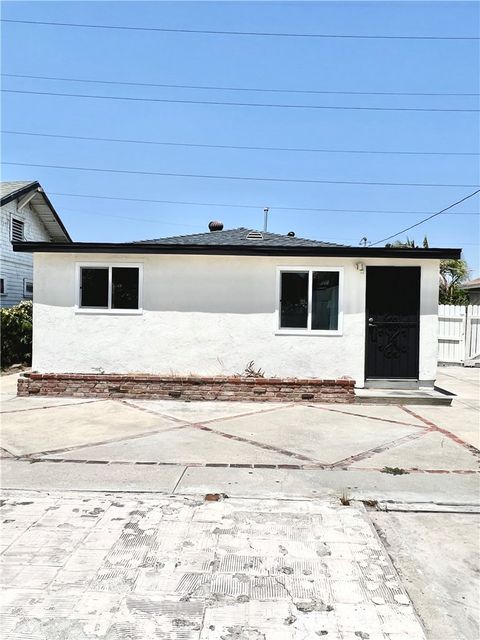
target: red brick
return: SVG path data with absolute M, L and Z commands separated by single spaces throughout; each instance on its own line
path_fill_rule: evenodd
M 299 401 L 307 399 L 312 402 L 353 402 L 355 381 L 344 379 L 334 380 L 283 378 L 275 378 L 207 377 L 192 377 L 160 376 L 141 374 L 124 375 L 120 374 L 49 374 L 31 373 L 22 375 L 18 381 L 18 395 L 25 396 L 33 394 L 54 396 L 133 398 L 152 398 L 167 399 L 176 398 L 195 400 L 240 401 L 255 401 L 259 402 L 278 401 Z

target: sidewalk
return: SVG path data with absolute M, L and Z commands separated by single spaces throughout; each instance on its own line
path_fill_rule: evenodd
M 426 640 L 407 595 L 362 507 L 347 507 L 326 500 L 312 501 L 227 499 L 217 502 L 185 497 L 110 496 L 9 492 L 2 510 L 4 526 L 3 581 L 3 638 L 13 638 L 140 640 L 164 638 L 188 640 L 299 640 L 322 637 L 332 640 Z

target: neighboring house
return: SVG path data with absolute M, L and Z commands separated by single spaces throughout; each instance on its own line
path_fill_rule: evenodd
M 461 288 L 467 291 L 469 298 L 469 303 L 473 305 L 480 305 L 480 278 L 475 279 L 467 282 L 461 285 Z
M 72 242 L 70 237 L 53 206 L 37 181 L 0 182 L 1 232 L 1 263 L 0 286 L 0 307 L 8 307 L 14 305 L 25 299 L 33 299 L 33 271 L 32 256 L 24 253 L 14 253 L 12 249 L 12 241 L 56 242 Z
M 33 369 L 40 374 L 22 382 L 22 393 L 34 392 L 145 396 L 248 399 L 256 392 L 263 398 L 299 399 L 328 399 L 348 389 L 353 394 L 353 378 L 358 386 L 434 386 L 437 365 L 438 285 L 440 259 L 458 259 L 461 249 L 352 247 L 241 228 L 224 231 L 222 223 L 210 223 L 208 233 L 128 243 L 14 243 L 14 250 L 35 254 L 35 281 Z M 269 380 L 250 379 L 250 386 L 241 382 L 246 365 L 253 361 L 252 369 L 261 368 Z M 317 394 L 315 384 L 329 387 Z

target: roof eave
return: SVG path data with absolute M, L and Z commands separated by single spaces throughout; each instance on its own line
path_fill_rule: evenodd
M 60 217 L 56 211 L 54 207 L 44 190 L 40 187 L 42 195 L 47 205 L 51 211 L 57 223 L 61 229 L 69 243 L 73 243 L 72 239 L 69 234 Z
M 7 195 L 0 199 L 0 206 L 3 206 L 22 197 L 30 192 L 34 190 L 38 190 L 52 214 L 61 230 L 68 242 L 73 242 L 67 230 L 62 221 L 48 197 L 38 181 L 34 181 L 22 188 Z M 63 243 L 55 243 L 59 245 Z
M 101 243 L 81 242 L 59 243 L 29 242 L 14 242 L 13 251 L 37 253 L 56 253 L 145 254 L 221 255 L 254 256 L 310 256 L 376 258 L 443 259 L 459 259 L 461 255 L 461 248 L 417 248 L 357 247 L 342 246 L 310 247 L 279 247 L 223 245 L 178 245 L 151 243 Z

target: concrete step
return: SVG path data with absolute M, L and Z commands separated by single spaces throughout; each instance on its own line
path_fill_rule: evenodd
M 419 405 L 423 404 L 430 405 L 439 405 L 450 406 L 455 395 L 438 387 L 432 389 L 389 389 L 355 388 L 355 403 L 362 404 L 406 404 Z

